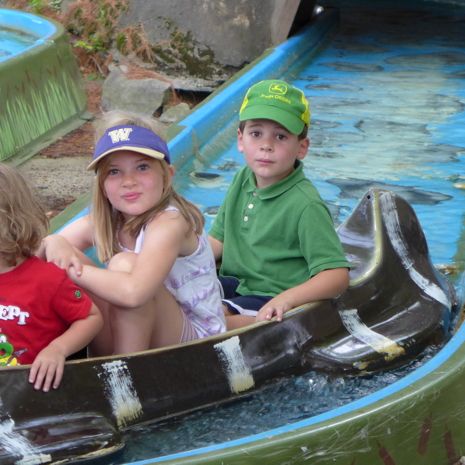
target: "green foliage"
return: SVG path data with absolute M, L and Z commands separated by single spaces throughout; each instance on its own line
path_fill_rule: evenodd
M 81 68 L 89 72 L 93 72 L 97 71 L 100 75 L 104 75 L 108 72 L 107 67 L 107 58 L 112 47 L 117 39 L 121 40 L 117 31 L 118 23 L 120 16 L 128 9 L 127 0 L 75 0 L 69 4 L 66 10 L 62 15 L 61 21 L 73 38 L 73 46 L 80 62 Z
M 46 6 L 44 2 L 44 0 L 29 0 L 31 11 L 38 14 L 41 14 Z
M 125 48 L 127 41 L 126 35 L 123 33 L 121 32 L 117 34 L 115 42 L 116 46 L 116 48 L 120 51 L 121 51 Z
M 81 48 L 83 50 L 88 53 L 94 53 L 102 51 L 106 51 L 106 47 L 105 44 L 100 37 L 90 36 L 88 41 L 84 40 L 78 40 L 74 42 L 73 46 L 77 48 Z
M 101 52 L 109 50 L 115 38 L 116 28 L 120 15 L 127 10 L 127 2 L 123 0 L 79 0 L 70 6 L 69 11 L 65 18 L 65 25 L 70 33 L 78 37 L 75 46 L 84 50 L 89 53 Z
M 61 9 L 62 0 L 49 0 L 48 2 L 51 8 L 52 8 L 57 11 Z
M 28 9 L 34 13 L 39 14 L 46 14 L 50 8 L 56 11 L 60 10 L 61 6 L 62 0 L 28 0 Z

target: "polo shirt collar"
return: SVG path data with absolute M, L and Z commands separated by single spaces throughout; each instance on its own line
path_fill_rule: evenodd
M 248 174 L 244 181 L 243 186 L 244 190 L 249 193 L 256 192 L 258 198 L 262 200 L 276 197 L 282 194 L 291 188 L 296 184 L 305 178 L 303 171 L 303 164 L 300 160 L 296 160 L 296 167 L 292 173 L 282 180 L 277 183 L 261 189 L 257 189 L 254 174 L 250 168 Z

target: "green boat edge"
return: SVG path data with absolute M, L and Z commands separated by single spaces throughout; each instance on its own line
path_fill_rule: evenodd
M 237 440 L 172 455 L 136 462 L 132 465 L 148 465 L 157 463 L 178 464 L 246 464 L 264 463 L 268 465 L 309 463 L 323 465 L 334 463 L 352 465 L 410 465 L 416 463 L 431 465 L 464 463 L 465 449 L 462 439 L 465 434 L 465 420 L 461 412 L 463 388 L 465 381 L 465 326 L 461 326 L 453 337 L 439 353 L 423 366 L 390 386 L 344 406 L 305 420 Z M 170 129 L 170 147 L 176 167 L 182 165 L 186 157 L 208 140 L 208 121 L 216 111 L 224 115 L 237 110 L 239 102 L 245 90 L 252 82 L 265 77 L 279 77 L 298 64 L 303 54 L 317 53 L 318 46 L 328 39 L 338 22 L 338 13 L 330 9 L 302 33 L 292 38 L 282 45 L 270 50 L 221 87 L 184 120 Z M 89 201 L 85 195 L 52 221 L 52 230 L 58 229 L 75 216 Z
M 148 465 L 157 463 L 178 464 L 257 464 L 266 463 L 271 465 L 311 463 L 321 465 L 337 464 L 358 465 L 407 465 L 420 463 L 424 465 L 453 464 L 463 464 L 465 424 L 461 409 L 463 402 L 463 384 L 465 380 L 465 329 L 463 325 L 450 342 L 429 362 L 405 378 L 384 389 L 345 406 L 299 422 L 240 439 L 182 453 L 134 463 Z

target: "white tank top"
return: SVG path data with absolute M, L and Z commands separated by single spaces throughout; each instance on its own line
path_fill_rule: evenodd
M 198 247 L 191 255 L 177 258 L 164 283 L 165 287 L 170 291 L 180 305 L 182 309 L 197 331 L 200 337 L 204 337 L 224 332 L 226 328 L 221 299 L 221 287 L 217 277 L 215 259 L 205 231 L 198 236 Z M 134 253 L 141 253 L 146 228 L 142 228 L 136 240 Z M 164 211 L 178 211 L 176 207 L 170 206 Z

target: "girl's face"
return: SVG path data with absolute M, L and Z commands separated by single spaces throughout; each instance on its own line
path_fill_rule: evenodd
M 103 185 L 104 193 L 108 200 L 115 209 L 122 213 L 126 220 L 144 213 L 156 205 L 161 199 L 164 188 L 164 184 L 165 180 L 161 162 L 150 157 L 134 152 L 126 150 L 122 150 L 109 155 L 110 159 L 103 174 L 104 178 Z M 170 175 L 174 174 L 170 165 L 169 170 Z
M 263 188 L 276 183 L 288 176 L 294 169 L 295 161 L 303 159 L 307 153 L 309 142 L 307 138 L 299 140 L 298 136 L 292 134 L 276 122 L 270 120 L 260 119 L 246 121 L 243 132 L 238 131 L 238 150 L 244 153 L 247 164 L 255 174 L 256 182 L 258 188 Z

